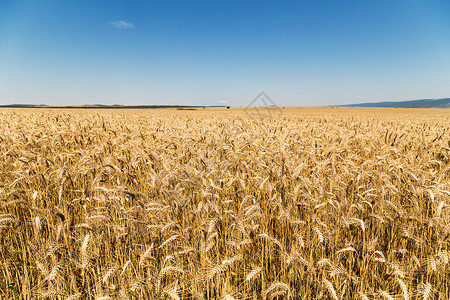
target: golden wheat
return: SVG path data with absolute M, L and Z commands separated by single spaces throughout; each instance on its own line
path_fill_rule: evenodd
M 196 111 L 158 110 L 89 110 L 1 109 L 0 117 L 0 299 L 300 299 L 450 299 L 449 249 L 450 223 L 450 116 L 448 110 L 325 108 L 287 108 L 274 115 L 265 107 L 268 116 L 253 118 L 242 109 L 209 108 Z

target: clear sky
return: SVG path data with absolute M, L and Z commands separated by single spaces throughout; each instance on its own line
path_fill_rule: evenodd
M 342 104 L 375 101 L 450 97 L 450 1 L 446 0 L 271 0 L 56 0 L 0 0 L 0 104 L 23 103 L 57 105 L 105 104 L 139 104 L 246 105 L 261 91 L 265 91 L 278 105 L 307 106 Z

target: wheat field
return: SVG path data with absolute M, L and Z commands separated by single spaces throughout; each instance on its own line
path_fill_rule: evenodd
M 255 114 L 238 108 L 209 108 L 189 111 L 169 109 L 147 110 L 97 110 L 1 109 L 0 117 L 0 299 L 225 299 L 450 299 L 449 243 L 450 239 L 450 112 L 443 109 L 267 108 Z

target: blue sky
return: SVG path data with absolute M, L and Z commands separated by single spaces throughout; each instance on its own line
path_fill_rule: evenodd
M 105 104 L 139 104 L 246 105 L 261 91 L 265 91 L 279 106 L 312 106 L 376 101 L 450 97 L 450 1 L 426 0 L 310 0 L 306 1 L 260 0 L 163 0 L 159 1 L 131 0 L 0 0 L 0 104 L 24 103 L 58 105 Z

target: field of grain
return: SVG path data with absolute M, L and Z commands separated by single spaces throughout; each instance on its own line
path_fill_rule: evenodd
M 91 110 L 1 109 L 0 117 L 0 299 L 226 299 L 450 299 L 450 267 L 449 263 L 450 223 L 450 110 L 323 108 L 268 108 L 255 114 L 248 114 L 242 109 L 208 108 L 194 111 L 166 110 Z

